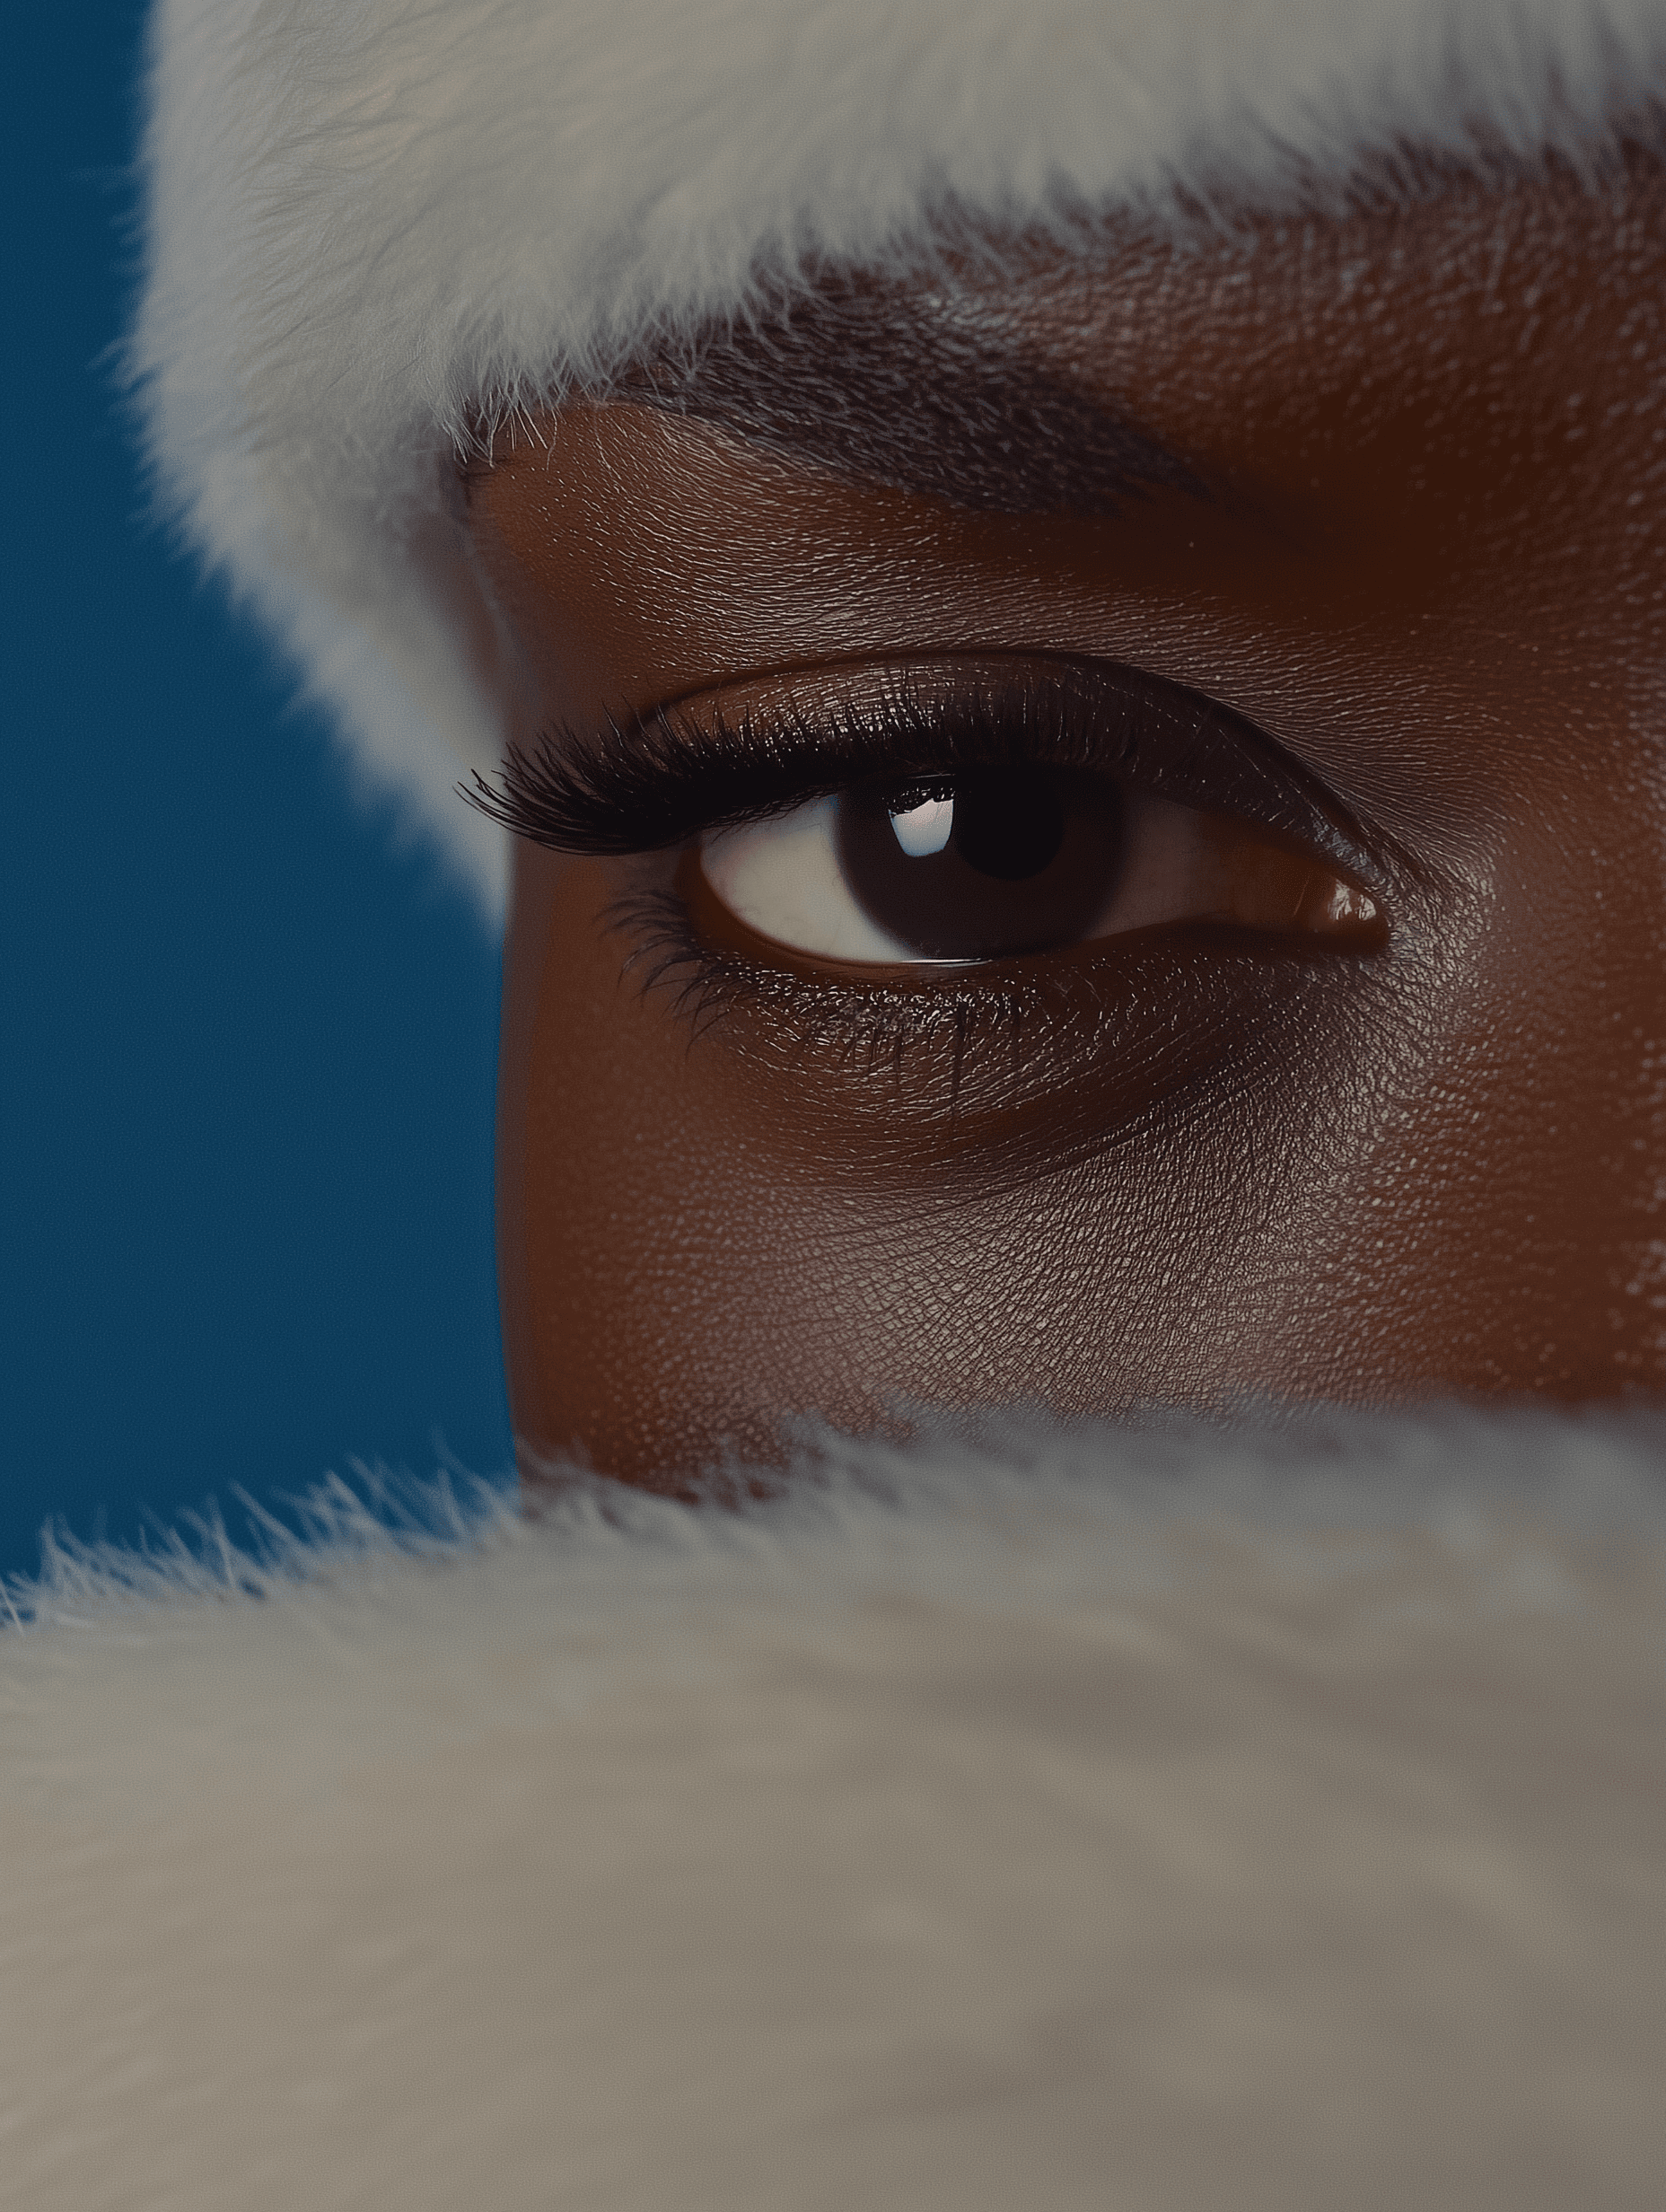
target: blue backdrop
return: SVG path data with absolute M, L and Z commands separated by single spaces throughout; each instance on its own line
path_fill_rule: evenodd
M 144 10 L 132 0 L 40 0 L 10 12 L 6 190 L 8 497 L 4 838 L 4 1479 L 0 1486 L 0 1569 L 33 1567 L 41 1522 L 125 1537 L 240 1486 L 271 1501 L 359 1458 L 425 1471 L 443 1450 L 487 1472 L 508 1462 L 492 1273 L 489 1154 L 498 957 L 431 858 L 396 852 L 388 825 L 354 805 L 317 718 L 294 708 L 287 677 L 153 526 L 106 351 L 123 328 L 136 276 L 132 163 Z

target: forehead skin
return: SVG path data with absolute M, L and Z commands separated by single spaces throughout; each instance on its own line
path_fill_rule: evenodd
M 637 1478 L 697 1463 L 727 1440 L 767 1451 L 781 1415 L 811 1410 L 859 1425 L 899 1395 L 963 1405 L 1039 1398 L 1065 1413 L 1264 1391 L 1375 1400 L 1444 1390 L 1600 1395 L 1659 1382 L 1662 1366 L 1662 882 L 1666 669 L 1662 553 L 1666 190 L 1644 162 L 1601 194 L 1548 181 L 1181 250 L 1128 236 L 1013 274 L 862 294 L 844 310 L 927 383 L 932 346 L 995 361 L 1151 438 L 1190 475 L 1082 512 L 1020 513 L 897 481 L 870 482 L 802 421 L 814 392 L 665 405 L 571 406 L 472 484 L 473 540 L 522 671 L 518 736 L 800 670 L 837 689 L 842 671 L 953 653 L 1100 655 L 1196 688 L 1259 724 L 1395 847 L 1405 872 L 1389 948 L 1365 974 L 1267 999 L 1212 952 L 1171 949 L 1164 985 L 1232 1034 L 1214 1074 L 1131 1096 L 1127 1070 L 1074 1080 L 1067 1144 L 1020 1125 L 969 1138 L 781 1040 L 756 1008 L 694 1040 L 668 995 L 621 981 L 629 934 L 602 925 L 619 865 L 518 852 L 503 1061 L 500 1226 L 505 1322 L 517 1425 L 534 1450 L 584 1449 Z

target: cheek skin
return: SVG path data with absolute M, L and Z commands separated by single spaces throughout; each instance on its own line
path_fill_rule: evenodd
M 614 889 L 605 867 L 527 852 L 518 866 L 503 1098 L 521 1126 L 504 1130 L 505 1307 L 517 1317 L 510 1350 L 518 1424 L 534 1445 L 554 1454 L 578 1443 L 604 1469 L 642 1480 L 699 1464 L 729 1445 L 766 1459 L 777 1450 L 784 1411 L 813 1411 L 844 1426 L 881 1425 L 898 1398 L 955 1404 L 1041 1399 L 1064 1411 L 1151 1396 L 1199 1396 L 1218 1382 L 1223 1342 L 1251 1328 L 1258 1224 L 1218 1146 L 1129 1145 L 1048 1170 L 998 1128 L 960 1157 L 929 1126 L 902 1148 L 870 1081 L 746 1046 L 744 1013 L 726 1017 L 730 1033 L 695 1036 L 665 990 L 620 979 L 630 943 L 596 924 Z M 1181 1312 L 1205 1322 L 1179 1343 L 1171 1319 Z

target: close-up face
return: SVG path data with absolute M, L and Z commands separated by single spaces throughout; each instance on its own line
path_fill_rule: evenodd
M 83 402 L 77 440 L 25 442 L 12 874 L 18 1379 L 31 1409 L 0 1522 L 0 2212 L 489 2207 L 491 2212 L 1659 2212 L 1666 2159 L 1666 0 L 93 0 L 110 22 L 31 59 L 25 362 Z M 52 207 L 74 201 L 104 320 L 83 314 Z
M 1607 1399 L 1657 1387 L 1666 1368 L 1666 1022 L 1663 1017 L 1666 654 L 1659 517 L 1666 487 L 1666 179 L 1640 158 L 1622 182 L 1455 186 L 1406 206 L 1177 243 L 1121 225 L 1058 243 L 968 245 L 909 279 L 830 272 L 814 291 L 504 433 L 467 482 L 471 540 L 515 671 L 514 744 L 496 802 L 517 838 L 500 1089 L 500 1267 L 514 1420 L 530 1461 L 570 1453 L 650 1483 L 736 1451 L 767 1459 L 803 1416 L 853 1428 L 1024 1404 L 1067 1417 L 1269 1399 L 1385 1403 L 1456 1392 Z

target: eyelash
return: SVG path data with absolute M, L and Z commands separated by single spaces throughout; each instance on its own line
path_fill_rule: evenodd
M 1365 834 L 1306 771 L 1251 725 L 1203 696 L 1137 672 L 1100 663 L 1033 660 L 969 671 L 951 663 L 881 679 L 867 697 L 819 710 L 788 702 L 762 718 L 677 704 L 593 731 L 557 728 L 506 760 L 498 787 L 479 777 L 461 795 L 519 837 L 560 852 L 620 859 L 687 848 L 706 832 L 772 816 L 860 781 L 1016 763 L 1091 768 L 1184 803 L 1232 813 L 1332 858 L 1369 884 L 1381 866 Z M 989 970 L 905 985 L 767 965 L 704 942 L 679 889 L 666 887 L 662 872 L 612 902 L 599 919 L 635 940 L 627 966 L 650 989 L 664 988 L 696 1036 L 744 1005 L 767 1010 L 800 1052 L 830 1052 L 839 1065 L 901 1080 L 905 1063 L 925 1053 L 953 1107 L 962 1100 L 969 1067 L 984 1075 L 997 1041 L 1005 1041 L 1004 1085 L 1018 1085 L 1039 1042 L 1063 1031 L 1057 1016 L 1098 996 L 1081 966 L 1053 977 L 1047 963 L 995 963 Z M 1109 1007 L 1091 1005 L 1089 1020 L 1102 1031 Z
M 1084 768 L 1131 781 L 1162 796 L 1233 813 L 1267 830 L 1293 836 L 1358 873 L 1372 871 L 1366 835 L 1301 766 L 1247 722 L 1200 695 L 1127 669 L 1065 661 L 1027 662 L 998 673 L 917 670 L 881 680 L 870 698 L 817 712 L 793 701 L 773 708 L 767 722 L 677 703 L 594 731 L 561 727 L 545 733 L 531 750 L 510 752 L 497 788 L 478 773 L 460 795 L 519 837 L 559 852 L 617 857 L 671 848 L 716 829 L 764 819 L 869 777 L 930 777 L 974 767 L 1034 765 Z

